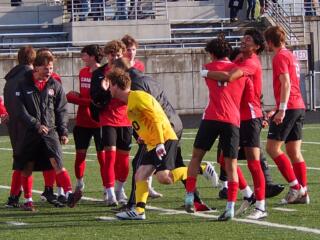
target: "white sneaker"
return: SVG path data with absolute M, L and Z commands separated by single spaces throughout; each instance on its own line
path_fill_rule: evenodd
M 122 191 L 115 191 L 116 199 L 117 200 L 119 204 L 123 205 L 127 204 L 127 201 L 128 199 L 124 191 L 125 190 L 120 190 Z
M 122 220 L 145 220 L 146 218 L 146 217 L 145 213 L 146 212 L 138 214 L 136 210 L 132 210 L 132 211 L 121 212 L 116 214 L 116 217 Z
M 263 218 L 267 217 L 267 215 L 268 215 L 266 211 L 263 211 L 257 208 L 255 208 L 251 214 L 246 217 L 246 218 L 254 220 L 264 219 Z
M 249 208 L 255 204 L 256 200 L 254 194 L 252 194 L 250 198 L 244 197 L 244 199 L 239 209 L 236 211 L 235 216 L 238 216 L 246 212 Z
M 204 173 L 203 171 L 203 175 L 206 179 L 211 181 L 213 187 L 217 187 L 219 184 L 219 179 L 218 175 L 215 170 L 213 165 L 211 163 L 207 162 L 206 163 L 206 167 Z
M 149 193 L 148 197 L 153 198 L 159 198 L 163 197 L 163 194 L 160 193 L 156 191 L 152 188 L 149 189 Z
M 306 194 L 298 198 L 294 201 L 294 204 L 310 204 L 310 198 L 308 194 L 309 193 L 304 193 Z
M 301 188 L 298 190 L 291 188 L 290 188 L 288 193 L 287 194 L 285 198 L 280 201 L 280 204 L 294 204 L 298 199 L 303 197 L 305 194 L 305 193 L 304 189 Z

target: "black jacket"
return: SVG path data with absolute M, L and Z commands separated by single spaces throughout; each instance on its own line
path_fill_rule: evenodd
M 5 106 L 9 115 L 9 121 L 7 125 L 8 127 L 8 131 L 11 143 L 13 150 L 13 158 L 21 151 L 22 144 L 22 140 L 26 132 L 26 128 L 16 117 L 18 113 L 16 105 L 17 105 L 15 94 L 16 89 L 19 82 L 24 79 L 26 72 L 31 71 L 31 67 L 27 65 L 17 65 L 9 71 L 9 72 L 5 77 L 6 82 L 3 90 Z
M 52 78 L 49 79 L 44 89 L 40 92 L 34 83 L 32 76 L 32 71 L 26 73 L 25 77 L 26 78 L 19 82 L 16 92 L 16 97 L 20 100 L 17 106 L 18 110 L 17 116 L 27 129 L 33 132 L 38 132 L 40 125 L 44 125 L 49 128 L 50 131 L 56 130 L 59 136 L 68 136 L 67 123 L 68 123 L 67 100 L 61 84 Z
M 179 116 L 176 112 L 165 94 L 163 89 L 158 82 L 154 79 L 148 76 L 144 75 L 140 72 L 134 68 L 130 68 L 128 72 L 130 76 L 131 80 L 131 90 L 141 90 L 146 92 L 153 96 L 160 104 L 161 105 L 171 124 L 175 132 L 179 135 L 182 133 L 183 127 L 182 122 Z
M 107 67 L 107 63 L 94 71 L 92 74 L 90 89 L 90 95 L 92 100 L 92 104 L 90 106 L 91 115 L 94 120 L 99 122 L 99 113 L 100 109 L 104 108 L 110 101 L 111 99 L 111 95 L 110 91 L 106 91 L 101 87 L 101 83 L 102 81 L 105 77 L 105 68 Z

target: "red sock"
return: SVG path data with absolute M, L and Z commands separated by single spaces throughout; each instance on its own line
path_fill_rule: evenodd
M 283 152 L 282 154 L 281 154 L 277 157 L 274 159 L 273 159 L 281 173 L 288 183 L 293 183 L 291 182 L 297 181 L 296 177 L 294 172 L 290 161 Z M 298 184 L 293 185 L 295 186 L 290 186 L 295 189 L 300 189 L 300 185 Z
M 291 164 L 293 165 L 293 169 L 299 183 L 304 187 L 308 186 L 307 185 L 307 173 L 306 164 L 303 160 L 303 162 L 299 162 Z
M 186 180 L 186 190 L 188 193 L 195 192 L 196 184 L 197 180 L 196 177 L 188 176 Z
M 103 186 L 106 186 L 107 180 L 107 176 L 105 170 L 104 172 L 105 166 L 105 151 L 100 151 L 98 152 L 97 153 L 97 158 L 99 162 L 100 168 L 100 173 L 103 184 Z
M 105 153 L 105 172 L 107 177 L 106 178 L 106 183 L 105 187 L 107 188 L 114 187 L 115 179 L 115 173 L 114 169 L 116 156 L 116 151 L 112 150 L 106 150 Z
M 116 152 L 115 171 L 115 179 L 121 182 L 125 182 L 127 179 L 129 172 L 129 153 L 124 153 L 117 151 Z
M 223 154 L 220 154 L 219 159 L 219 161 L 218 159 L 220 166 L 223 167 L 221 168 L 225 170 L 225 163 Z
M 22 175 L 21 176 L 21 180 L 23 188 L 24 193 L 24 197 L 25 199 L 33 197 L 32 196 L 32 192 L 33 180 L 33 176 L 31 175 L 27 177 Z
M 238 189 L 239 185 L 239 183 L 237 182 L 232 182 L 228 181 L 228 185 L 227 200 L 229 202 L 236 202 Z
M 240 167 L 238 165 L 237 170 L 237 172 L 239 180 L 239 182 L 237 183 L 240 190 L 242 190 L 246 188 L 248 184 L 247 183 L 242 171 Z
M 13 196 L 18 196 L 21 189 L 21 171 L 15 170 L 14 170 L 12 174 L 11 184 L 10 195 Z
M 78 152 L 77 150 L 76 154 L 76 158 L 74 167 L 75 171 L 75 175 L 77 179 L 79 179 L 83 177 L 84 175 L 84 173 L 86 165 L 85 159 L 86 155 L 86 153 L 82 152 Z
M 260 201 L 265 199 L 265 178 L 262 170 L 261 165 L 259 160 L 251 160 L 247 161 L 247 164 L 252 176 L 254 185 L 254 191 L 256 199 L 256 200 Z
M 71 180 L 67 170 L 63 170 L 63 171 L 57 174 L 56 175 L 57 181 L 63 189 L 65 193 L 70 192 L 68 191 L 72 191 L 72 189 Z
M 51 187 L 53 188 L 56 176 L 55 170 L 51 169 L 53 170 L 43 171 L 43 175 L 44 179 L 45 187 Z

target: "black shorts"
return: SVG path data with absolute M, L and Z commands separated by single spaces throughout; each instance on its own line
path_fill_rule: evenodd
M 156 172 L 166 170 L 171 170 L 176 168 L 176 160 L 178 144 L 179 140 L 169 140 L 164 143 L 164 144 L 166 151 L 166 155 L 163 156 L 161 161 L 158 157 L 156 153 L 156 148 L 153 149 L 145 153 L 141 162 L 141 165 L 152 165 L 156 168 Z
M 104 147 L 116 146 L 117 149 L 125 150 L 126 151 L 130 151 L 131 147 L 132 135 L 132 127 L 121 127 L 103 126 L 102 129 L 102 142 Z
M 239 128 L 232 124 L 218 121 L 210 120 L 202 120 L 196 136 L 194 144 L 194 148 L 201 149 L 205 151 L 209 151 L 214 143 L 218 136 L 220 137 L 221 145 L 224 156 L 232 159 L 237 158 L 239 143 Z
M 94 140 L 97 153 L 98 152 L 103 150 L 102 139 L 102 128 L 88 128 L 77 126 L 75 126 L 73 130 L 73 134 L 74 138 L 75 146 L 77 150 L 80 149 L 88 149 L 89 145 L 90 146 L 91 139 L 93 136 Z
M 278 125 L 277 125 L 273 122 L 273 118 L 275 115 L 272 116 L 268 133 L 268 137 L 267 138 L 269 139 L 288 142 L 290 141 L 294 141 L 301 140 L 302 138 L 302 131 L 305 115 L 305 110 L 303 109 L 289 109 L 291 110 L 286 110 L 285 115 L 285 116 L 282 123 Z
M 240 126 L 240 144 L 238 144 L 242 147 L 255 147 L 260 148 L 260 134 L 262 127 L 262 118 L 256 118 L 254 119 L 247 120 L 245 121 L 241 121 Z

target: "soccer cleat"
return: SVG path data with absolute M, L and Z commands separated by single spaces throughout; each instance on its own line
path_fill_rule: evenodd
M 57 201 L 63 204 L 66 204 L 67 203 L 67 199 L 65 195 L 60 195 L 57 197 Z
M 9 195 L 8 200 L 5 206 L 5 207 L 10 208 L 20 208 L 19 200 L 19 196 L 10 196 Z
M 226 221 L 231 220 L 234 216 L 234 210 L 233 208 L 231 209 L 227 209 L 218 217 L 218 221 Z
M 293 203 L 296 204 L 310 204 L 310 198 L 308 194 L 309 193 L 305 193 L 304 195 L 296 199 Z
M 145 212 L 141 213 L 139 213 L 135 210 L 130 210 L 132 211 L 121 212 L 116 214 L 116 217 L 122 220 L 145 220 L 146 218 Z
M 285 187 L 283 185 L 279 184 L 267 184 L 266 187 L 266 198 L 271 198 L 278 195 L 283 191 Z
M 263 218 L 267 217 L 267 215 L 268 215 L 266 211 L 263 211 L 257 208 L 255 208 L 252 213 L 247 216 L 246 218 L 254 220 L 264 219 Z
M 224 188 L 226 187 L 222 188 L 219 192 L 219 198 L 222 199 L 227 199 L 227 196 L 228 188 Z
M 107 207 L 114 207 L 118 206 L 118 203 L 115 196 L 107 196 L 109 197 L 105 198 L 105 203 Z
M 201 202 L 194 202 L 194 208 L 196 212 L 200 212 L 214 210 L 210 208 L 205 204 L 206 203 Z
M 119 204 L 123 205 L 127 204 L 127 200 L 128 200 L 126 195 L 124 191 L 125 190 L 120 190 L 122 191 L 115 191 L 115 193 L 116 199 Z
M 300 198 L 305 195 L 305 191 L 301 188 L 298 190 L 291 188 L 290 189 L 285 198 L 280 201 L 280 204 L 293 204 Z
M 249 208 L 255 204 L 256 200 L 255 196 L 253 193 L 249 198 L 245 197 L 244 198 L 244 199 L 239 209 L 236 211 L 235 216 L 238 216 L 246 212 L 248 209 Z
M 149 189 L 149 193 L 148 197 L 153 198 L 159 198 L 163 197 L 163 194 L 160 193 L 156 191 L 152 188 Z
M 56 204 L 57 202 L 57 196 L 54 194 L 53 189 L 52 187 L 45 187 L 45 188 L 44 192 L 40 195 L 40 197 L 42 201 L 46 201 L 51 204 Z
M 21 207 L 24 211 L 28 211 L 35 212 L 36 210 L 34 206 L 32 201 L 31 201 L 24 203 Z
M 189 213 L 193 213 L 195 212 L 194 205 L 194 194 L 193 192 L 189 192 L 187 193 L 186 194 L 185 199 L 185 203 L 184 208 L 185 206 L 185 211 Z
M 77 190 L 76 189 L 74 193 L 69 193 L 67 200 L 67 206 L 71 208 L 74 208 L 75 206 L 80 200 L 82 196 L 82 191 Z
M 213 165 L 211 163 L 207 162 L 206 165 L 206 167 L 203 173 L 203 175 L 206 179 L 211 181 L 213 187 L 217 187 L 219 182 L 219 179 L 217 174 L 215 170 Z

